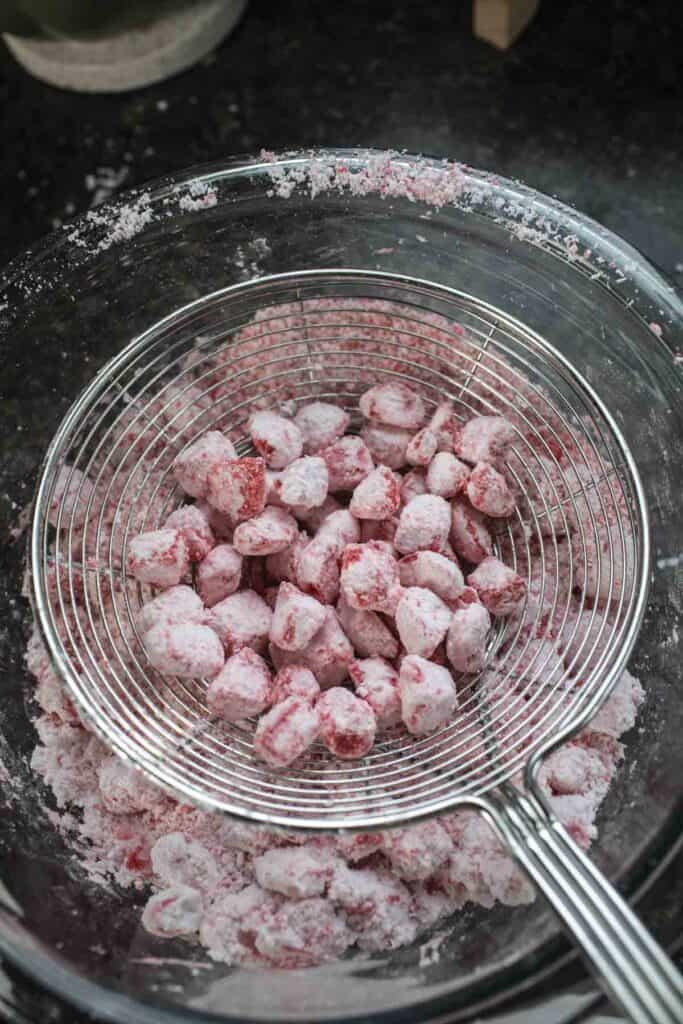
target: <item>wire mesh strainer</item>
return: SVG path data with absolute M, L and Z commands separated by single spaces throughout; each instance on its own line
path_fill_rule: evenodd
M 31 568 L 37 614 L 53 657 L 85 716 L 116 752 L 134 762 L 167 789 L 202 806 L 289 829 L 369 828 L 401 825 L 466 803 L 486 813 L 570 926 L 624 1007 L 638 1020 L 681 1020 L 680 980 L 656 946 L 551 816 L 534 781 L 539 761 L 549 749 L 590 719 L 622 671 L 638 630 L 646 601 L 649 545 L 646 505 L 637 471 L 618 428 L 588 383 L 543 339 L 503 313 L 465 294 L 412 279 L 355 271 L 318 271 L 267 278 L 210 295 L 159 322 L 104 367 L 73 406 L 50 446 L 36 498 L 31 545 Z M 507 463 L 518 493 L 515 513 L 494 538 L 498 554 L 527 579 L 526 607 L 491 635 L 488 665 L 480 675 L 458 679 L 459 711 L 452 724 L 429 737 L 409 738 L 400 730 L 384 735 L 362 762 L 338 762 L 320 747 L 285 771 L 273 772 L 253 757 L 250 728 L 211 721 L 205 701 L 206 682 L 162 677 L 149 666 L 135 623 L 138 610 L 152 592 L 125 574 L 126 547 L 137 532 L 158 527 L 184 499 L 169 470 L 175 455 L 209 428 L 228 433 L 241 456 L 251 451 L 245 425 L 253 408 L 331 399 L 355 414 L 359 395 L 373 383 L 398 378 L 420 391 L 429 408 L 449 397 L 463 421 L 478 413 L 504 415 L 514 423 L 517 436 Z M 526 795 L 511 784 L 525 770 Z

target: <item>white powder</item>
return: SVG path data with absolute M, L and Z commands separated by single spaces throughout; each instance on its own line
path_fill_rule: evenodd
M 186 186 L 178 186 L 174 189 L 174 193 L 178 198 L 177 203 L 178 209 L 184 212 L 192 212 L 216 206 L 218 201 L 216 189 L 200 181 L 195 181 Z
M 146 226 L 151 223 L 154 217 L 154 213 L 151 207 L 151 193 L 145 192 L 137 199 L 130 203 L 122 205 L 112 213 L 101 214 L 91 210 L 86 215 L 86 220 L 96 226 L 104 228 L 105 234 L 96 245 L 94 251 L 103 252 L 115 244 L 132 239 Z

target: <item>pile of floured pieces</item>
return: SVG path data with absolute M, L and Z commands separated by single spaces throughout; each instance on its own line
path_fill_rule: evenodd
M 134 577 L 163 591 L 143 607 L 140 618 L 143 642 L 152 666 L 162 673 L 210 679 L 206 699 L 211 714 L 230 723 L 260 715 L 253 742 L 258 756 L 274 768 L 290 765 L 319 738 L 337 758 L 361 758 L 371 750 L 377 734 L 402 722 L 412 735 L 423 736 L 449 722 L 458 704 L 454 673 L 474 673 L 484 667 L 491 616 L 507 616 L 520 609 L 526 596 L 526 581 L 494 556 L 489 522 L 510 516 L 516 503 L 501 466 L 516 431 L 503 417 L 479 416 L 459 427 L 450 402 L 439 405 L 427 424 L 421 396 L 400 381 L 376 385 L 361 396 L 359 405 L 365 421 L 359 437 L 347 433 L 349 414 L 333 404 L 318 402 L 302 406 L 292 420 L 272 411 L 257 411 L 249 419 L 249 432 L 258 456 L 238 458 L 230 441 L 217 430 L 204 434 L 177 457 L 172 469 L 183 490 L 198 502 L 173 511 L 162 529 L 142 533 L 131 540 L 126 567 Z M 196 590 L 181 582 L 195 564 Z M 255 578 L 266 581 L 261 594 L 250 584 Z
M 286 416 L 269 409 L 253 412 L 248 427 L 257 455 L 239 458 L 229 438 L 210 429 L 186 447 L 173 463 L 173 474 L 190 500 L 156 528 L 129 539 L 126 570 L 155 594 L 140 610 L 136 625 L 148 660 L 160 674 L 204 679 L 209 714 L 228 723 L 255 722 L 254 745 L 262 764 L 276 773 L 322 742 L 337 759 L 361 758 L 392 728 L 421 737 L 437 731 L 456 715 L 460 688 L 481 671 L 495 679 L 496 655 L 486 658 L 493 617 L 519 616 L 527 601 L 549 602 L 533 578 L 525 580 L 493 554 L 492 527 L 511 516 L 517 500 L 504 464 L 515 430 L 505 418 L 481 415 L 459 424 L 447 402 L 428 415 L 419 395 L 400 383 L 378 383 L 359 399 L 364 422 L 359 437 L 348 433 L 349 415 L 335 405 L 313 402 Z M 213 959 L 230 964 L 253 962 L 279 967 L 308 967 L 336 958 L 352 947 L 381 953 L 406 944 L 464 904 L 520 904 L 533 900 L 533 890 L 482 817 L 464 809 L 411 827 L 380 833 L 304 837 L 299 833 L 241 824 L 185 805 L 162 793 L 104 747 L 68 699 L 35 630 L 27 653 L 42 714 L 36 722 L 41 741 L 32 763 L 53 790 L 66 832 L 79 838 L 81 859 L 91 878 L 150 888 L 142 924 L 156 936 L 199 942 Z M 626 671 L 614 693 L 587 729 L 545 761 L 541 782 L 555 812 L 584 847 L 595 837 L 594 818 L 623 752 L 618 737 L 633 725 L 643 690 Z M 572 655 L 556 637 L 551 672 Z

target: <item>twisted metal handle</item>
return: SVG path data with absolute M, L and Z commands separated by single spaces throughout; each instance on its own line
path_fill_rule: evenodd
M 551 814 L 539 798 L 530 793 L 523 795 L 507 784 L 504 788 L 505 802 L 486 801 L 489 816 L 515 856 L 548 900 L 582 950 L 590 968 L 614 1001 L 635 1024 L 681 1024 L 683 1020 L 683 977 L 626 903 L 573 841 L 567 831 Z

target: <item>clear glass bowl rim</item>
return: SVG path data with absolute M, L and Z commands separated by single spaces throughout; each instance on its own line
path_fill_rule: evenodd
M 199 184 L 218 187 L 218 203 L 229 202 L 231 186 L 249 182 L 255 196 L 272 187 L 273 170 L 304 172 L 317 162 L 361 169 L 373 160 L 390 159 L 407 168 L 458 168 L 466 195 L 475 197 L 474 204 L 463 208 L 471 214 L 489 217 L 503 226 L 522 243 L 540 247 L 574 265 L 588 277 L 599 277 L 601 285 L 650 327 L 653 346 L 663 346 L 677 372 L 683 359 L 683 297 L 671 282 L 636 248 L 585 214 L 516 180 L 440 159 L 368 148 L 316 148 L 255 156 L 241 155 L 185 169 L 121 194 L 98 209 L 103 213 L 120 209 L 125 203 L 146 193 L 153 207 L 172 196 L 179 187 Z M 48 953 L 29 948 L 19 920 L 6 911 L 0 897 L 0 953 L 32 979 L 85 1012 L 97 1013 L 97 1019 L 118 1024 L 126 1020 L 140 1024 L 211 1024 L 232 1018 L 192 1010 L 150 1005 L 82 977 Z M 9 263 L 0 276 L 0 290 L 11 311 L 17 315 L 32 302 L 30 291 L 22 289 L 22 280 L 38 277 L 42 268 L 54 261 L 59 273 L 51 278 L 56 287 L 72 268 L 102 259 L 102 254 L 88 249 L 88 238 L 96 238 L 96 229 L 86 214 L 69 222 L 61 231 L 51 233 Z M 634 897 L 647 890 L 683 844 L 681 836 Z M 520 992 L 544 974 L 543 970 L 514 986 Z M 443 1021 L 449 1017 L 441 999 L 433 1010 Z M 105 254 L 104 259 L 123 253 L 126 241 Z M 144 227 L 130 242 L 139 244 L 148 229 Z M 77 247 L 71 239 L 75 232 L 85 244 Z M 466 1012 L 480 1012 L 486 1008 L 481 1003 Z
M 647 323 L 656 326 L 651 335 L 679 362 L 683 357 L 683 294 L 640 251 L 603 225 L 572 207 L 521 182 L 445 159 L 369 148 L 320 148 L 286 150 L 278 154 L 242 155 L 191 167 L 154 180 L 136 189 L 118 194 L 114 199 L 97 207 L 102 213 L 119 209 L 129 200 L 147 194 L 152 206 L 162 203 L 181 187 L 196 184 L 220 187 L 218 202 L 230 201 L 229 187 L 238 181 L 252 179 L 255 195 L 265 180 L 271 188 L 273 172 L 303 172 L 315 165 L 336 165 L 359 171 L 374 161 L 386 160 L 418 174 L 422 171 L 458 170 L 467 202 L 465 211 L 486 216 L 508 228 L 520 241 L 551 251 L 593 278 L 600 277 L 600 283 Z M 34 274 L 50 259 L 59 258 L 61 274 L 67 273 L 72 259 L 80 264 L 99 257 L 96 252 L 88 253 L 88 237 L 94 238 L 97 230 L 86 213 L 43 238 L 33 247 L 9 262 L 0 276 L 0 284 L 7 292 L 20 285 L 23 277 Z M 132 239 L 133 243 L 144 238 L 146 226 Z M 30 304 L 30 295 L 19 301 Z M 384 197 L 389 203 L 393 195 L 386 193 Z M 72 241 L 76 234 L 80 241 L 78 245 Z M 125 244 L 114 247 L 119 253 Z

